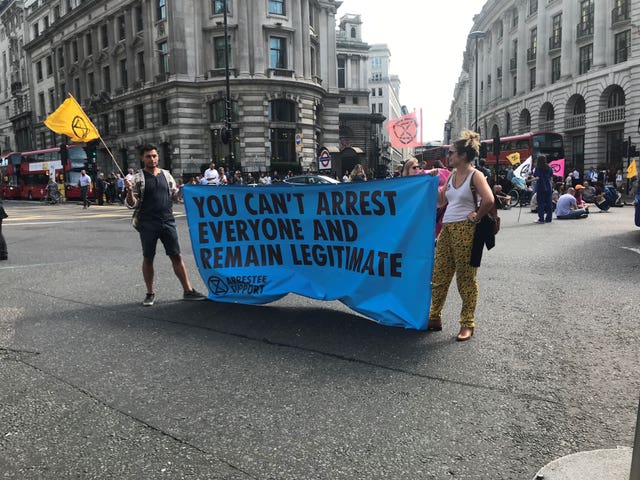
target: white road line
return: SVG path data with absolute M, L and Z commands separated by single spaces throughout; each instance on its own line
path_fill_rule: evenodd
M 628 250 L 634 252 L 638 254 L 640 254 L 640 248 L 624 247 L 620 247 L 620 248 Z
M 18 265 L 4 266 L 0 267 L 0 270 L 18 269 L 31 268 L 38 268 L 59 265 L 66 265 L 75 262 L 69 261 L 65 262 L 61 262 L 47 263 L 36 264 Z

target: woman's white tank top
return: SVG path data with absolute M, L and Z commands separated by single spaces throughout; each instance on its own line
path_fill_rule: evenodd
M 470 185 L 471 179 L 474 173 L 473 169 L 467 176 L 467 177 L 461 186 L 454 188 L 453 180 L 457 174 L 451 174 L 448 180 L 445 194 L 448 202 L 446 210 L 443 219 L 443 223 L 452 223 L 467 220 L 468 215 L 476 209 Z

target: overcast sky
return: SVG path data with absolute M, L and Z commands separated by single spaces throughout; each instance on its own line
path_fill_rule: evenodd
M 391 73 L 399 75 L 401 81 L 400 102 L 410 110 L 423 108 L 424 128 L 423 138 L 425 142 L 432 140 L 442 140 L 444 124 L 448 116 L 455 85 L 461 71 L 463 54 L 467 36 L 473 24 L 473 17 L 480 12 L 487 0 L 396 0 L 392 1 L 374 0 L 344 0 L 338 11 L 337 19 L 346 14 L 361 14 L 363 23 L 363 40 L 368 43 L 387 43 L 391 52 Z

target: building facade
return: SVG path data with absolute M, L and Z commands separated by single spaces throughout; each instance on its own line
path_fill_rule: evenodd
M 463 61 L 462 73 L 456 86 L 449 120 L 453 137 L 464 128 L 473 128 L 476 115 L 482 138 L 490 138 L 534 131 L 553 131 L 563 134 L 568 165 L 582 170 L 591 167 L 614 170 L 622 167 L 625 154 L 621 143 L 631 137 L 632 143 L 639 143 L 640 91 L 640 3 L 628 0 L 493 0 L 486 3 L 481 12 L 476 16 Z
M 382 156 L 387 160 L 389 168 L 393 170 L 412 154 L 408 149 L 398 149 L 391 146 L 386 126 L 387 121 L 398 118 L 403 114 L 400 99 L 400 80 L 398 76 L 391 73 L 391 52 L 386 44 L 372 44 L 370 50 L 369 69 L 370 67 L 369 86 L 371 94 L 371 112 L 381 114 L 386 118 L 382 130 Z
M 379 151 L 383 141 L 381 135 L 381 125 L 385 118 L 381 113 L 371 112 L 369 107 L 370 97 L 368 84 L 369 78 L 368 67 L 369 45 L 363 41 L 361 29 L 362 23 L 360 15 L 345 14 L 340 19 L 337 34 L 337 78 L 340 97 L 339 103 L 340 141 L 339 150 L 333 154 L 336 172 L 341 175 L 352 170 L 356 164 L 361 163 L 370 176 L 384 176 L 386 168 Z
M 122 169 L 137 165 L 137 147 L 150 141 L 160 147 L 161 167 L 170 168 L 178 178 L 196 174 L 211 160 L 232 169 L 240 167 L 245 171 L 286 170 L 317 170 L 317 152 L 323 148 L 339 148 L 339 136 L 335 14 L 339 3 L 334 0 L 227 0 L 228 48 L 233 136 L 230 145 L 224 143 L 226 83 L 224 0 L 73 0 L 57 1 L 31 0 L 25 7 L 24 47 L 31 100 L 32 142 L 35 149 L 59 145 L 64 139 L 51 133 L 42 122 L 71 92 L 93 120 Z M 98 162 L 103 171 L 115 169 L 106 150 L 98 147 Z

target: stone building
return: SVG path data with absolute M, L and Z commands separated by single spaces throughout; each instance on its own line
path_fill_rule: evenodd
M 32 0 L 26 4 L 24 43 L 32 105 L 34 147 L 39 148 L 60 144 L 64 139 L 50 133 L 41 121 L 64 100 L 68 91 L 81 103 L 100 131 L 104 140 L 123 169 L 137 164 L 137 147 L 147 142 L 156 143 L 160 147 L 161 165 L 186 178 L 199 172 L 211 160 L 232 169 L 242 167 L 245 171 L 286 170 L 317 170 L 317 151 L 322 148 L 339 148 L 339 137 L 335 15 L 339 2 L 332 0 L 227 0 L 233 157 L 229 154 L 230 146 L 222 142 L 221 130 L 225 124 L 225 67 L 224 0 L 76 0 L 54 1 Z M 114 170 L 106 151 L 98 146 L 98 163 L 103 170 Z M 303 138 L 301 148 L 296 149 L 295 136 Z
M 564 135 L 565 153 L 569 166 L 582 170 L 591 166 L 616 170 L 623 166 L 622 142 L 630 137 L 635 144 L 640 143 L 638 124 L 640 113 L 640 3 L 626 0 L 490 0 L 474 19 L 474 23 L 464 56 L 462 71 L 455 92 L 449 119 L 454 137 L 460 130 L 475 126 L 475 90 L 478 86 L 478 124 L 483 138 L 493 138 L 496 133 L 503 136 L 533 131 L 554 131 Z M 474 76 L 477 62 L 478 76 Z
M 369 45 L 362 40 L 361 27 L 362 23 L 360 15 L 347 14 L 340 18 L 337 36 L 337 78 L 340 97 L 339 114 L 340 130 L 339 128 L 340 143 L 339 148 L 332 156 L 334 160 L 334 170 L 342 176 L 346 171 L 351 171 L 357 163 L 361 163 L 370 176 L 384 176 L 386 167 L 380 155 L 380 150 L 383 140 L 381 136 L 381 125 L 385 118 L 381 113 L 371 112 L 369 107 L 370 99 L 368 84 L 368 65 Z

